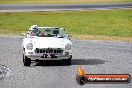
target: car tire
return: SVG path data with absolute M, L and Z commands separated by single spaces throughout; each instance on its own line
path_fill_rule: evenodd
M 71 65 L 72 55 L 71 57 L 67 59 L 67 65 Z
M 25 55 L 23 53 L 23 64 L 24 62 L 24 57 Z
M 31 59 L 26 56 L 23 54 L 23 58 L 24 66 L 30 66 L 31 64 Z

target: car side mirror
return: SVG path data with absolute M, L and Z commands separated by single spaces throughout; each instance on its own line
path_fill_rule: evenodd
M 68 35 L 68 37 L 73 37 L 70 35 Z
M 22 33 L 22 36 L 25 36 L 26 34 L 27 33 Z

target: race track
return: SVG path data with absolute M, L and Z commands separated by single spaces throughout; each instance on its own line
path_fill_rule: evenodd
M 102 10 L 117 9 L 132 9 L 132 3 L 115 3 L 111 4 L 16 4 L 2 5 L 1 3 L 0 8 L 0 12 L 26 12 L 41 11 L 75 11 L 90 10 Z
M 132 75 L 132 45 L 131 43 L 121 42 L 99 41 L 91 40 L 72 40 L 73 42 L 73 56 L 72 65 L 70 66 L 65 65 L 64 66 L 62 62 L 53 62 L 38 63 L 36 67 L 36 63 L 32 63 L 31 67 L 24 67 L 22 61 L 22 50 L 21 48 L 22 38 L 8 37 L 0 37 L 0 63 L 1 65 L 5 65 L 10 68 L 10 74 L 2 79 L 0 81 L 0 88 L 130 88 L 132 87 L 132 83 L 126 84 L 87 84 L 83 86 L 78 85 L 76 82 L 76 77 L 77 69 L 81 64 L 84 69 L 85 69 L 87 73 L 94 74 L 108 74 L 112 73 L 116 74 L 120 73 L 124 74 L 128 74 Z

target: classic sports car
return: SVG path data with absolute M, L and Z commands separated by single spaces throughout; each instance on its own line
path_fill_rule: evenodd
M 72 51 L 72 42 L 71 42 L 69 37 L 65 29 L 64 28 L 52 27 L 38 27 L 37 25 L 33 25 L 33 27 L 32 25 L 30 29 L 29 27 L 29 30 L 27 34 L 26 33 L 22 43 L 23 55 L 23 60 L 24 66 L 29 66 L 31 65 L 31 61 L 35 61 L 38 62 L 36 61 L 47 60 L 65 60 L 66 63 L 70 65 L 71 64 L 72 54 L 71 49 Z

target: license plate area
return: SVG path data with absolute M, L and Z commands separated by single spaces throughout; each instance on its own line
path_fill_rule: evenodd
M 56 58 L 58 57 L 54 54 L 42 54 L 44 55 L 40 57 L 42 58 Z

